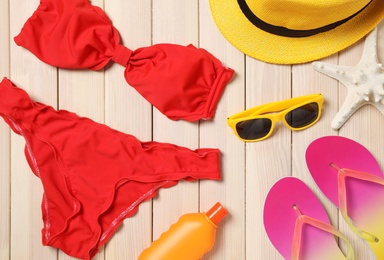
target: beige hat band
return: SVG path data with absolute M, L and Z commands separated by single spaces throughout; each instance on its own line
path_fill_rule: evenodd
M 371 0 L 362 8 L 355 13 L 346 18 L 324 26 L 317 28 L 310 29 L 306 30 L 300 30 L 290 29 L 285 27 L 273 25 L 266 22 L 262 20 L 253 13 L 246 2 L 246 0 L 237 0 L 239 6 L 242 12 L 249 21 L 258 28 L 266 32 L 276 35 L 290 37 L 305 37 L 312 36 L 316 34 L 324 32 L 329 31 L 345 23 L 360 13 L 372 3 L 372 0 Z

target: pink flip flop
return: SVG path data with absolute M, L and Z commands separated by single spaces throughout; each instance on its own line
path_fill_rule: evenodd
M 312 191 L 299 179 L 292 177 L 285 177 L 276 182 L 270 190 L 267 196 L 264 207 L 264 226 L 270 240 L 275 247 L 286 260 L 302 260 L 306 259 L 311 260 L 321 260 L 328 259 L 337 260 L 354 259 L 352 247 L 344 235 L 331 225 L 326 211 L 321 203 Z M 335 236 L 343 239 L 347 245 L 347 256 L 344 255 L 338 246 Z
M 308 168 L 313 178 L 318 186 L 322 191 L 340 210 L 344 219 L 354 232 L 366 240 L 378 259 L 384 259 L 384 176 L 378 163 L 371 153 L 362 145 L 348 138 L 337 136 L 327 136 L 314 140 L 308 147 L 306 151 L 306 160 Z

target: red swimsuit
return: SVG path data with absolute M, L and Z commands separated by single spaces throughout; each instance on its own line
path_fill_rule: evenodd
M 10 126 L 14 132 L 23 136 L 26 142 L 25 153 L 28 162 L 35 175 L 40 178 L 44 189 L 42 208 L 44 227 L 42 231 L 44 245 L 49 245 L 60 249 L 71 256 L 85 259 L 89 259 L 96 254 L 98 250 L 113 234 L 122 221 L 134 213 L 141 202 L 153 197 L 159 188 L 169 187 L 177 184 L 180 179 L 193 180 L 202 178 L 216 180 L 220 179 L 220 168 L 219 149 L 202 149 L 192 150 L 167 143 L 141 142 L 133 136 L 122 133 L 65 110 L 56 111 L 50 106 L 33 102 L 25 91 L 15 86 L 5 78 L 0 84 L 0 115 Z
M 112 60 L 126 67 L 125 74 L 126 81 L 162 113 L 174 120 L 181 119 L 189 121 L 213 118 L 216 106 L 227 83 L 233 75 L 233 70 L 222 66 L 221 62 L 204 49 L 199 49 L 191 45 L 183 46 L 172 44 L 158 44 L 133 51 L 120 44 L 120 38 L 118 32 L 102 9 L 91 5 L 88 0 L 42 0 L 38 8 L 25 24 L 19 35 L 15 37 L 15 42 L 29 50 L 46 63 L 62 68 L 99 70 Z

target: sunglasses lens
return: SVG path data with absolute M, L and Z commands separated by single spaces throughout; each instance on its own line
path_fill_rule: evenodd
M 319 112 L 319 107 L 317 103 L 310 103 L 305 105 L 304 105 L 293 110 L 288 113 L 285 117 L 285 119 L 289 125 L 293 128 L 300 128 L 308 125 L 315 121 L 317 119 Z
M 238 134 L 242 139 L 249 140 L 254 140 L 259 139 L 264 137 L 270 132 L 271 128 L 272 122 L 270 119 L 262 118 L 260 119 L 255 119 L 243 121 L 236 124 L 236 129 Z

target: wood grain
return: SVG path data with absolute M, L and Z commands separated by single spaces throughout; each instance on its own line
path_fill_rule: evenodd
M 301 179 L 313 190 L 325 207 L 333 225 L 339 228 L 351 241 L 355 250 L 356 259 L 369 260 L 376 259 L 369 247 L 348 228 L 337 209 L 319 190 L 307 170 L 304 154 L 309 143 L 319 137 L 327 135 L 339 135 L 351 138 L 359 142 L 372 152 L 382 166 L 384 155 L 384 116 L 372 106 L 365 106 L 358 110 L 339 131 L 332 130 L 330 125 L 346 95 L 346 88 L 335 80 L 315 71 L 310 63 L 298 65 L 271 65 L 246 56 L 226 41 L 217 28 L 211 16 L 208 0 L 177 1 L 173 0 L 152 1 L 122 0 L 93 0 L 92 4 L 102 7 L 120 33 L 123 44 L 132 50 L 158 43 L 192 44 L 207 50 L 236 72 L 220 100 L 213 120 L 192 123 L 170 120 L 153 107 L 133 88 L 124 80 L 124 66 L 111 64 L 99 71 L 57 69 L 42 62 L 29 52 L 15 44 L 13 39 L 39 4 L 39 0 L 1 0 L 0 5 L 0 72 L 29 93 L 33 99 L 50 105 L 58 109 L 66 109 L 136 137 L 143 141 L 154 141 L 171 143 L 192 149 L 213 147 L 221 150 L 222 181 L 201 180 L 193 182 L 181 181 L 174 187 L 160 190 L 156 197 L 141 204 L 137 213 L 124 221 L 123 225 L 94 259 L 103 260 L 134 259 L 184 213 L 206 211 L 216 202 L 220 202 L 229 210 L 229 215 L 219 226 L 215 247 L 204 256 L 203 260 L 279 260 L 283 259 L 268 239 L 263 224 L 263 213 L 264 201 L 271 186 L 279 179 L 285 176 L 294 176 Z M 43 190 L 42 185 L 29 168 L 24 155 L 25 139 L 13 133 L 5 123 L 0 121 L 0 259 L 60 260 L 73 259 L 59 250 L 41 245 L 42 220 L 40 206 Z M 272 136 L 263 142 L 245 143 L 238 140 L 226 123 L 226 119 L 229 115 L 257 105 L 313 93 L 323 93 L 325 101 L 320 122 L 304 131 L 292 132 L 281 124 L 277 125 Z M 322 60 L 331 63 L 352 66 L 359 61 L 363 46 L 364 38 L 346 49 Z M 384 60 L 384 25 L 379 25 L 379 59 Z M 345 245 L 341 241 L 340 246 L 345 250 Z

